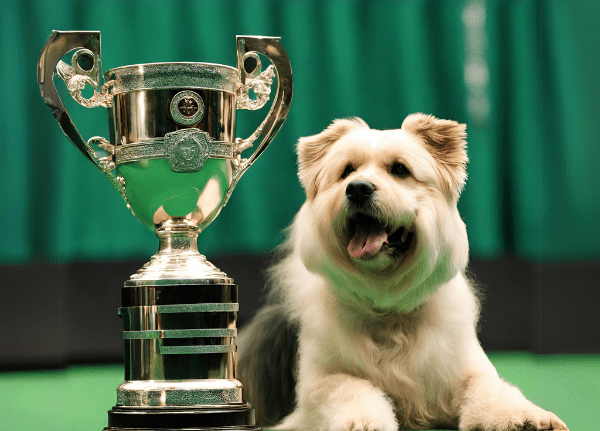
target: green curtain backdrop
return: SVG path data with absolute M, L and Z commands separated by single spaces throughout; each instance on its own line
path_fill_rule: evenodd
M 130 64 L 166 61 L 200 61 L 235 65 L 235 34 L 280 35 L 294 67 L 294 97 L 289 117 L 274 142 L 240 182 L 225 210 L 201 236 L 199 246 L 206 255 L 253 254 L 270 250 L 283 239 L 282 230 L 289 224 L 305 197 L 296 178 L 294 146 L 298 137 L 317 133 L 335 118 L 358 115 L 375 128 L 398 128 L 407 114 L 420 111 L 467 123 L 469 135 L 469 181 L 459 204 L 469 232 L 472 256 L 491 259 L 508 253 L 530 260 L 596 260 L 600 255 L 598 231 L 600 135 L 600 54 L 597 24 L 600 20 L 600 2 L 557 1 L 486 1 L 380 0 L 358 1 L 314 0 L 239 0 L 165 1 L 3 0 L 0 4 L 0 179 L 3 192 L 0 237 L 0 264 L 14 264 L 43 261 L 118 260 L 150 256 L 158 246 L 155 236 L 132 216 L 104 176 L 85 160 L 64 136 L 40 97 L 36 81 L 36 58 L 52 30 L 101 30 L 103 70 Z M 106 113 L 101 107 L 90 111 L 73 103 L 67 105 L 84 139 L 97 135 L 108 136 Z M 267 112 L 238 111 L 238 136 L 248 136 Z

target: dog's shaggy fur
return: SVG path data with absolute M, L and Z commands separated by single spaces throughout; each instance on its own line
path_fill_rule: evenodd
M 300 139 L 298 146 L 299 177 L 308 197 L 291 227 L 281 261 L 272 268 L 269 301 L 239 338 L 239 376 L 263 426 L 279 422 L 278 429 L 338 431 L 386 431 L 443 427 L 487 431 L 568 429 L 558 417 L 534 405 L 515 387 L 501 379 L 480 346 L 476 334 L 479 306 L 476 293 L 465 274 L 468 258 L 467 234 L 456 205 L 466 179 L 466 126 L 422 114 L 407 116 L 400 130 L 372 130 L 360 119 L 337 120 L 321 134 Z

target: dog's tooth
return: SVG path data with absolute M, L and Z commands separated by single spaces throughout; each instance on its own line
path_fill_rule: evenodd
M 405 242 L 407 238 L 409 233 L 409 229 L 408 228 L 404 228 L 404 230 L 401 235 L 400 241 L 403 243 Z

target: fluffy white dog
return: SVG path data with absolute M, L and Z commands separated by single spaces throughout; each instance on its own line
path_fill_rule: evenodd
M 299 177 L 308 197 L 291 227 L 282 260 L 270 270 L 271 290 L 266 304 L 240 338 L 239 375 L 263 425 L 279 422 L 278 429 L 338 431 L 387 431 L 443 427 L 487 431 L 530 430 L 567 430 L 566 425 L 555 415 L 529 402 L 518 389 L 500 378 L 480 346 L 476 333 L 479 305 L 476 293 L 465 274 L 468 258 L 467 233 L 456 206 L 466 178 L 465 125 L 421 114 L 407 116 L 400 130 L 372 130 L 360 119 L 339 119 L 320 134 L 298 140 Z

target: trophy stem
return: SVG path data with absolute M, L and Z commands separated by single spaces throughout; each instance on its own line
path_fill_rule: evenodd
M 136 280 L 137 284 L 152 283 L 158 282 L 163 284 L 167 282 L 171 284 L 176 280 L 182 283 L 208 284 L 221 283 L 232 284 L 233 280 L 207 260 L 205 256 L 198 252 L 197 241 L 199 230 L 197 225 L 185 219 L 172 219 L 160 225 L 155 232 L 159 239 L 159 250 L 136 274 L 131 275 L 131 280 Z
M 188 254 L 192 255 L 199 254 L 197 245 L 198 231 L 192 227 L 188 229 L 171 230 L 160 228 L 155 231 L 159 239 L 159 247 L 158 254 L 165 255 L 183 255 Z

